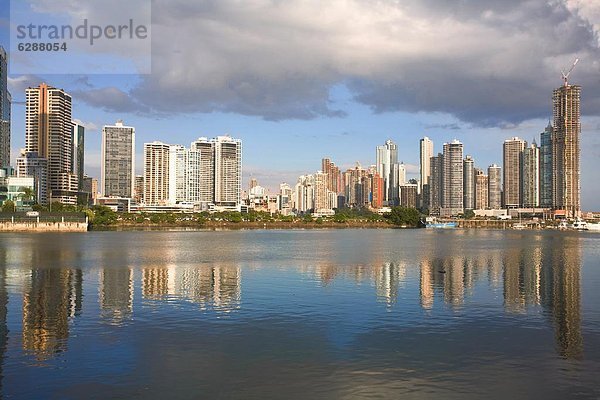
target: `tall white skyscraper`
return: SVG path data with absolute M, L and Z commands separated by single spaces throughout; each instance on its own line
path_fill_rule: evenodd
M 202 136 L 201 138 L 191 143 L 191 149 L 199 152 L 200 161 L 199 172 L 201 179 L 199 185 L 199 202 L 206 204 L 212 203 L 214 200 L 214 173 L 215 175 L 214 166 L 214 147 L 215 149 L 214 141 Z
M 540 204 L 540 197 L 541 193 L 540 188 L 540 149 L 534 141 L 531 145 L 525 148 L 523 152 L 523 207 L 538 207 Z
M 144 201 L 146 205 L 161 206 L 169 204 L 169 167 L 170 145 L 157 141 L 144 144 Z
M 383 146 L 377 146 L 376 151 L 376 163 L 377 173 L 383 178 L 384 184 L 384 201 L 386 204 L 393 205 L 398 203 L 399 198 L 398 169 L 398 150 L 397 145 L 390 140 L 387 140 Z
M 219 136 L 213 140 L 214 144 L 214 206 L 229 209 L 238 209 L 241 203 L 242 181 L 242 174 L 241 170 L 242 164 L 242 145 L 241 140 L 232 138 L 228 136 Z
M 202 176 L 201 173 L 201 155 L 198 150 L 188 149 L 181 145 L 172 145 L 170 148 L 169 161 L 169 204 L 185 203 L 200 204 L 200 188 Z
M 102 132 L 101 157 L 101 179 L 102 195 L 106 197 L 116 197 L 133 198 L 134 194 L 135 180 L 135 127 L 125 126 L 122 121 L 117 121 L 115 125 L 103 127 Z
M 463 162 L 463 201 L 465 209 L 471 209 L 471 210 L 475 208 L 475 174 L 474 161 L 471 156 L 467 155 Z
M 429 184 L 430 170 L 430 160 L 433 155 L 433 148 L 434 150 L 433 142 L 427 137 L 423 137 L 420 141 L 420 192 L 423 193 L 423 185 Z

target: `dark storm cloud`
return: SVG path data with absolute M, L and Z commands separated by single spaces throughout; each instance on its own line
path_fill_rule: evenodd
M 142 77 L 138 86 L 127 93 L 111 88 L 82 95 L 89 104 L 110 110 L 166 113 L 170 114 L 220 111 L 259 116 L 269 120 L 298 119 L 345 115 L 331 104 L 329 93 L 334 85 L 346 84 L 356 100 L 379 112 L 399 111 L 448 113 L 469 124 L 480 126 L 511 126 L 527 119 L 549 116 L 551 90 L 561 84 L 560 69 L 568 67 L 576 56 L 582 59 L 572 76 L 572 82 L 584 86 L 584 114 L 600 116 L 600 54 L 596 19 L 600 13 L 600 6 L 581 0 L 550 1 L 542 0 L 465 0 L 461 1 L 431 0 L 382 1 L 368 0 L 297 1 L 293 0 L 205 1 L 157 0 L 153 2 L 153 74 Z

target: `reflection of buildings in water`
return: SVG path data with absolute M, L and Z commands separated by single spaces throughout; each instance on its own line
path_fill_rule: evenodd
M 495 288 L 500 288 L 503 283 L 503 274 L 502 255 L 502 251 L 495 251 L 489 255 L 487 263 L 488 263 L 488 273 L 490 285 Z
M 7 315 L 8 293 L 6 289 L 6 268 L 2 267 L 0 270 L 0 397 L 3 392 L 4 364 L 4 356 L 6 351 L 8 338 Z
M 581 332 L 581 297 L 580 276 L 581 262 L 582 258 L 579 237 L 569 235 L 552 242 L 549 249 L 545 249 L 542 255 L 544 262 L 540 281 L 542 304 L 551 314 L 555 328 L 555 335 L 557 350 L 561 357 L 576 359 L 581 358 L 583 351 L 583 340 Z
M 434 300 L 433 266 L 431 260 L 427 259 L 421 260 L 420 269 L 420 300 L 421 306 L 425 309 L 432 309 Z
M 323 286 L 325 286 L 334 281 L 339 272 L 337 266 L 330 264 L 326 264 L 322 263 L 324 264 L 319 264 L 314 267 L 314 272 L 316 276 L 320 281 Z
M 142 293 L 144 298 L 159 299 L 168 295 L 177 296 L 199 304 L 204 308 L 209 306 L 222 311 L 228 311 L 239 307 L 241 299 L 241 268 L 237 266 L 202 266 L 186 268 L 171 265 L 163 268 L 158 267 L 144 268 L 142 275 Z
M 404 281 L 406 274 L 406 266 L 403 264 L 388 262 L 389 263 L 379 264 L 373 270 L 377 297 L 384 300 L 389 305 L 395 303 L 397 300 L 400 283 Z
M 504 266 L 504 297 L 505 307 L 507 311 L 520 313 L 525 312 L 526 306 L 533 305 L 539 305 L 540 301 L 540 278 L 542 258 L 542 250 L 538 247 L 526 250 L 520 249 L 510 249 L 506 251 L 503 262 Z
M 454 306 L 459 306 L 464 303 L 465 287 L 465 282 L 464 263 L 461 257 L 453 257 L 443 260 L 443 269 L 446 273 L 444 275 L 444 298 L 445 302 Z
M 168 267 L 144 267 L 142 271 L 142 297 L 149 299 L 160 299 L 168 295 Z
M 114 323 L 118 323 L 131 317 L 133 310 L 133 299 L 134 291 L 133 270 L 130 268 L 104 268 L 101 272 L 100 281 L 99 298 L 102 317 Z
M 34 353 L 39 360 L 47 359 L 55 353 L 62 351 L 65 347 L 69 332 L 68 328 L 69 318 L 80 313 L 81 309 L 82 282 L 80 270 L 62 269 L 32 269 L 29 284 L 23 297 L 23 328 L 22 333 L 24 350 Z

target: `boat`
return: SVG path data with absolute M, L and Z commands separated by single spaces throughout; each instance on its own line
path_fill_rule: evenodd
M 526 228 L 526 225 L 519 223 L 512 225 L 512 229 L 518 230 L 522 230 Z
M 570 229 L 570 226 L 566 220 L 564 220 L 559 223 L 558 228 L 560 230 L 565 230 Z
M 425 224 L 425 227 L 428 228 L 442 229 L 455 228 L 458 226 L 457 222 L 431 222 Z
M 583 220 L 578 218 L 573 222 L 572 227 L 573 229 L 581 231 L 588 230 L 587 222 Z
M 587 223 L 587 230 L 590 231 L 600 232 L 600 223 Z
M 422 224 L 424 224 L 426 228 L 441 229 L 449 229 L 458 227 L 458 223 L 456 222 L 440 222 L 434 217 L 427 217 L 424 223 Z

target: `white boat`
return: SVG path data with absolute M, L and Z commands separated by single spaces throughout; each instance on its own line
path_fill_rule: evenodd
M 588 227 L 587 222 L 583 220 L 578 218 L 573 222 L 572 227 L 573 229 L 581 231 L 588 230 Z
M 593 231 L 600 232 L 600 223 L 587 223 L 587 230 L 589 231 Z
M 512 229 L 518 230 L 522 230 L 526 228 L 526 225 L 519 223 L 512 225 Z
M 570 226 L 566 220 L 564 220 L 559 223 L 558 228 L 559 230 L 563 230 L 570 229 Z

